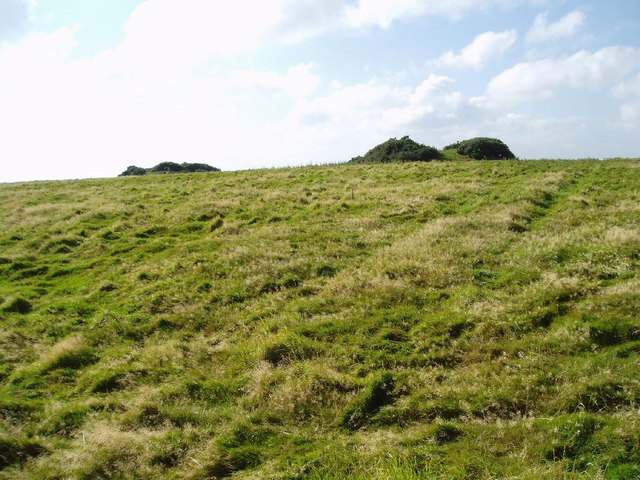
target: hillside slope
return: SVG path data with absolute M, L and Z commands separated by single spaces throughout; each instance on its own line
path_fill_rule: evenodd
M 0 479 L 190 478 L 369 479 L 505 478 L 540 479 L 638 479 L 640 460 L 640 161 L 445 162 L 383 165 L 347 165 L 259 171 L 0 185 Z

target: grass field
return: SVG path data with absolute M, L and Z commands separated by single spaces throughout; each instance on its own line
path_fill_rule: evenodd
M 640 160 L 457 162 L 354 165 L 0 185 L 0 479 L 216 479 L 638 479 L 640 471 Z

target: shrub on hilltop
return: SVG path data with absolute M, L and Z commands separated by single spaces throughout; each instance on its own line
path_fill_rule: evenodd
M 440 153 L 436 148 L 418 143 L 414 141 L 407 136 L 405 136 L 400 139 L 392 138 L 368 151 L 364 156 L 358 156 L 351 159 L 348 163 L 386 163 L 399 162 L 430 161 L 440 158 Z
M 220 171 L 220 169 L 211 166 L 207 164 L 199 163 L 188 163 L 184 162 L 180 164 L 173 162 L 162 162 L 157 165 L 147 169 L 135 166 L 130 166 L 122 173 L 118 176 L 135 176 L 144 175 L 148 173 L 182 173 L 205 172 L 213 172 Z
M 182 163 L 181 166 L 183 172 L 207 172 L 220 171 L 220 169 L 211 166 L 207 164 L 201 163 Z
M 124 172 L 119 175 L 120 176 L 134 176 L 145 175 L 147 172 L 147 170 L 143 168 L 135 166 L 129 166 Z
M 172 162 L 162 162 L 157 165 L 149 169 L 149 173 L 165 173 L 163 172 L 179 173 L 183 171 L 183 170 L 180 164 Z
M 459 154 L 475 159 L 481 160 L 494 159 L 514 159 L 516 158 L 507 145 L 499 139 L 484 137 L 478 137 L 461 141 L 444 147 L 444 150 L 455 150 Z

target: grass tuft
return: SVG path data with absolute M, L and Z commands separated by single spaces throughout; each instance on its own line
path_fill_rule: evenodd
M 30 313 L 33 309 L 32 303 L 25 299 L 21 297 L 17 297 L 10 300 L 4 305 L 2 306 L 2 310 L 7 313 L 11 313 L 26 314 Z
M 384 406 L 390 404 L 394 399 L 394 392 L 396 385 L 396 379 L 392 372 L 384 372 L 370 381 L 362 394 L 353 401 L 343 413 L 340 419 L 340 424 L 344 427 L 350 430 L 356 430 L 364 426 L 371 418 L 376 413 Z

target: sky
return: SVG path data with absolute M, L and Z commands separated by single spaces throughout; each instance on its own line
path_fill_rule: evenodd
M 117 176 L 130 165 L 150 167 L 164 161 L 205 163 L 228 170 L 343 162 L 392 137 L 410 136 L 416 141 L 439 148 L 462 139 L 485 136 L 501 138 L 519 158 L 581 158 L 640 157 L 640 0 L 625 0 L 245 0 L 0 0 L 0 182 Z

